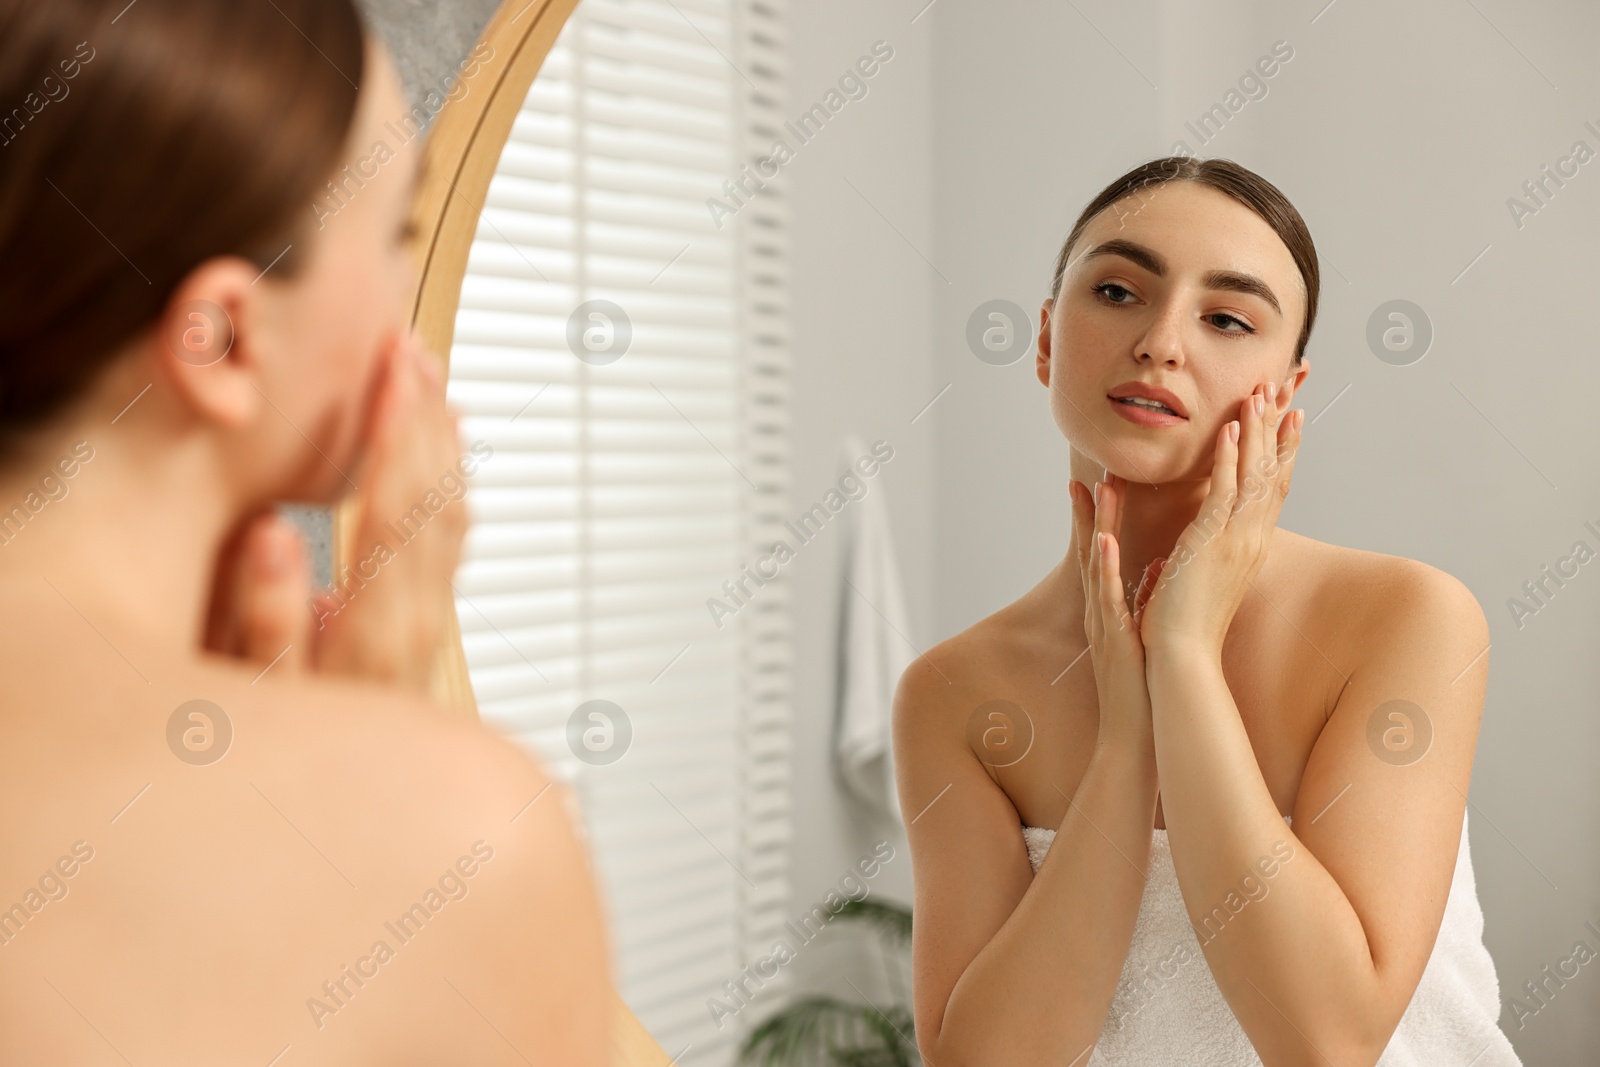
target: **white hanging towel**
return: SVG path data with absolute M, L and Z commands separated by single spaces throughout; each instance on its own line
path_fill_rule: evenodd
M 881 476 L 865 478 L 853 464 L 870 450 L 853 434 L 845 439 L 841 467 L 851 469 L 867 488 L 864 497 L 849 504 L 842 572 L 835 753 L 837 773 L 849 794 L 903 824 L 894 777 L 891 724 L 893 694 L 901 674 L 919 654 L 913 646 Z

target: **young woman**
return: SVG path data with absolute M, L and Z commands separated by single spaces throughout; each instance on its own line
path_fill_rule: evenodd
M 1142 165 L 1110 184 L 1084 211 L 1065 242 L 1039 323 L 1037 369 L 1057 425 L 1070 442 L 1074 525 L 1065 558 L 1022 598 L 932 649 L 902 676 L 895 702 L 896 766 L 915 868 L 915 1032 L 927 1062 L 943 1067 L 1061 1064 L 1516 1064 L 1497 1022 L 1500 1007 L 1493 965 L 1484 948 L 1466 835 L 1465 803 L 1487 676 L 1488 625 L 1472 594 L 1457 579 L 1419 562 L 1327 545 L 1276 527 L 1305 421 L 1289 404 L 1311 369 L 1304 356 L 1319 293 L 1316 255 L 1301 217 L 1275 187 L 1235 163 L 1173 157 Z
M 408 337 L 406 219 L 419 156 L 391 132 L 408 111 L 391 58 L 366 35 L 351 0 L 0 0 L 0 108 L 0 194 L 0 723 L 0 1063 L 583 1064 L 608 1062 L 609 987 L 595 886 L 557 789 L 522 751 L 427 701 L 422 687 L 465 526 L 464 507 L 438 491 L 458 484 L 462 448 L 436 366 Z M 428 495 L 447 501 L 351 598 L 307 611 L 307 557 L 273 505 L 359 497 L 363 551 Z

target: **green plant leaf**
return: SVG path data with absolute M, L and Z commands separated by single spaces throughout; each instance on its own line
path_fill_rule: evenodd
M 827 996 L 812 996 L 801 999 L 757 1025 L 740 1048 L 741 1062 L 767 1067 L 811 1067 L 829 1063 L 838 1064 L 858 1062 L 838 1058 L 859 1053 L 887 1055 L 888 1059 L 859 1061 L 909 1067 L 913 1061 L 903 1058 L 903 1042 L 894 1027 L 900 1026 L 910 1039 L 909 1012 L 897 1006 L 890 1009 L 888 1020 L 870 1005 L 851 1003 Z
M 862 1053 L 879 1052 L 885 1057 L 881 1062 L 889 1067 L 912 1067 L 913 1062 L 920 1062 L 915 1044 L 914 1021 L 912 1012 L 906 1007 L 896 1004 L 880 1012 L 875 1009 L 868 1024 L 877 1036 L 880 1044 L 877 1049 L 863 1048 Z M 876 1064 L 878 1061 L 869 1060 L 865 1062 Z
M 837 1067 L 910 1067 L 910 1060 L 896 1050 L 877 1048 L 836 1050 L 832 1056 Z
M 896 948 L 910 944 L 912 929 L 912 913 L 908 907 L 895 903 L 869 899 L 849 900 L 833 918 L 840 920 L 854 920 L 872 925 L 888 946 Z

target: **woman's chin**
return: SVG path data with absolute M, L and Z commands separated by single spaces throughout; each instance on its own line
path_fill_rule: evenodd
M 1121 477 L 1131 483 L 1157 484 L 1192 478 L 1193 460 L 1187 449 L 1181 451 L 1170 445 L 1143 440 L 1096 434 L 1091 448 L 1074 444 L 1075 450 L 1081 453 L 1096 467 L 1103 467 L 1109 474 Z

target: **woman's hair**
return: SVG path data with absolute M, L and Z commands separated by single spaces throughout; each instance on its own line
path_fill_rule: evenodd
M 1252 210 L 1274 230 L 1290 252 L 1302 276 L 1306 297 L 1306 312 L 1293 359 L 1296 366 L 1301 363 L 1317 312 L 1320 278 L 1315 248 L 1302 216 L 1275 186 L 1250 170 L 1228 159 L 1203 160 L 1182 156 L 1169 156 L 1142 164 L 1113 181 L 1084 208 L 1063 245 L 1057 259 L 1051 289 L 1051 300 L 1057 298 L 1072 248 L 1089 222 L 1107 207 L 1144 188 L 1176 181 L 1188 181 L 1218 190 Z
M 35 0 L 0 0 L 0 435 L 0 440 L 48 419 L 80 394 L 121 346 L 156 320 L 183 278 L 212 256 L 239 255 L 284 277 L 300 268 L 316 190 L 332 176 L 347 139 L 363 78 L 365 33 L 353 0 Z

